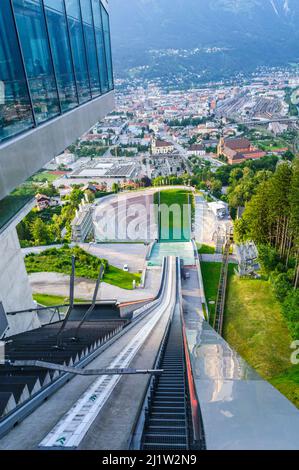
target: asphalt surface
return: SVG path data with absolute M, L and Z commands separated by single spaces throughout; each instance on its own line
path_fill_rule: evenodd
M 147 270 L 145 281 L 145 288 L 137 288 L 134 290 L 127 290 L 102 282 L 99 291 L 97 299 L 100 300 L 116 300 L 122 302 L 141 300 L 154 297 L 157 293 L 159 289 L 160 277 L 161 269 L 156 268 L 154 269 Z M 45 294 L 65 297 L 69 297 L 69 276 L 58 273 L 46 273 L 34 273 L 29 275 L 29 281 L 34 294 Z M 82 278 L 76 278 L 75 283 L 75 298 L 79 299 L 88 300 L 92 299 L 95 285 L 94 281 Z

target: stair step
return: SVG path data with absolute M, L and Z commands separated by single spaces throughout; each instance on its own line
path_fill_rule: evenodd
M 147 433 L 146 435 L 145 442 L 153 441 L 155 438 L 156 442 L 178 443 L 187 445 L 186 444 L 186 435 L 184 434 L 172 435 L 165 433 L 159 434 Z
M 183 426 L 179 426 L 175 425 L 171 426 L 158 426 L 150 424 L 148 427 L 148 433 L 161 434 L 167 434 L 182 435 L 186 436 L 186 428 Z
M 186 444 L 182 444 L 162 443 L 149 442 L 145 444 L 143 444 L 143 449 L 146 450 L 187 450 L 187 446 Z
M 160 412 L 152 411 L 151 416 L 155 419 L 167 419 L 172 418 L 185 419 L 185 412 L 179 412 L 171 410 L 164 412 Z

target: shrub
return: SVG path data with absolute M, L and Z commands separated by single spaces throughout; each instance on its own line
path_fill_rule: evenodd
M 281 302 L 283 302 L 287 296 L 292 287 L 291 283 L 289 282 L 288 275 L 285 273 L 281 273 L 277 275 L 272 275 L 271 280 L 272 287 L 274 291 L 276 298 Z
M 259 257 L 258 255 L 258 260 L 264 272 L 268 275 L 273 271 L 275 270 L 279 262 L 279 256 L 275 248 L 273 248 L 269 245 L 260 245 L 258 249 Z
M 286 320 L 291 333 L 294 339 L 299 339 L 299 289 L 293 290 L 289 292 L 283 303 L 282 308 L 282 312 Z

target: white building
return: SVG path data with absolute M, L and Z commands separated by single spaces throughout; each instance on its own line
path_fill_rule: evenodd
M 194 144 L 192 145 L 191 145 L 187 152 L 188 155 L 190 156 L 194 155 L 199 156 L 203 156 L 206 154 L 205 147 L 201 144 Z
M 75 162 L 76 158 L 74 154 L 65 152 L 59 155 L 55 158 L 55 161 L 57 165 L 65 165 L 67 166 Z
M 76 215 L 71 224 L 72 230 L 72 241 L 76 243 L 83 243 L 88 237 L 92 235 L 93 231 L 93 225 L 92 218 L 93 208 L 92 204 L 87 204 L 83 201 L 80 205 L 78 210 L 76 211 Z
M 227 212 L 227 206 L 224 202 L 220 201 L 216 201 L 208 204 L 209 207 L 217 218 L 222 219 L 226 216 Z
M 174 146 L 172 143 L 165 141 L 160 140 L 158 139 L 154 139 L 152 143 L 152 154 L 155 155 L 172 153 L 174 150 Z

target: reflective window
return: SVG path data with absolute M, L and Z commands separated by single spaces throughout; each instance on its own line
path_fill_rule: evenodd
M 102 22 L 101 11 L 99 6 L 100 4 L 98 0 L 92 0 L 93 11 L 97 48 L 98 58 L 100 70 L 101 88 L 103 93 L 107 92 L 109 88 L 108 83 L 108 78 L 106 60 L 106 56 L 104 46 L 104 38 L 103 33 Z
M 98 96 L 101 92 L 99 72 L 98 62 L 93 22 L 93 18 L 91 4 L 90 0 L 80 0 L 81 4 L 82 17 L 83 23 L 84 34 L 86 47 L 89 72 L 92 92 L 92 96 Z
M 72 109 L 82 103 L 113 89 L 113 74 L 110 33 L 109 16 L 100 0 L 0 0 L 0 142 Z
M 81 103 L 91 99 L 91 94 L 85 47 L 81 17 L 79 0 L 65 0 L 66 9 L 68 20 L 71 44 L 72 52 L 74 63 L 77 86 L 80 104 Z
M 33 121 L 28 92 L 25 76 L 18 45 L 16 32 L 14 24 L 9 0 L 1 0 L 0 19 L 0 142 L 4 139 L 12 136 L 29 128 L 33 127 Z
M 105 46 L 106 58 L 108 77 L 109 90 L 113 90 L 113 73 L 112 62 L 111 43 L 110 32 L 109 15 L 101 3 L 102 18 L 104 35 L 104 42 Z
M 45 10 L 50 42 L 56 75 L 60 101 L 63 112 L 73 108 L 78 105 L 78 100 L 71 54 L 66 19 L 63 0 L 44 0 Z
M 14 9 L 16 18 L 19 35 L 21 40 L 22 48 L 34 109 L 35 116 L 38 124 L 60 113 L 56 82 L 54 78 L 54 71 L 48 41 L 45 22 L 42 5 L 40 0 L 13 0 Z

